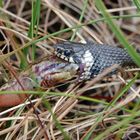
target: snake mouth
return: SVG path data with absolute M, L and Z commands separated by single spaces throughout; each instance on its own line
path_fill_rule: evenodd
M 66 56 L 63 52 L 60 53 L 56 51 L 54 52 L 56 56 L 66 61 L 71 63 L 75 63 L 73 57 L 69 56 L 71 57 Z
M 64 60 L 69 62 L 69 58 L 62 54 L 63 53 L 57 53 L 59 52 L 55 51 L 55 55 L 60 58 Z

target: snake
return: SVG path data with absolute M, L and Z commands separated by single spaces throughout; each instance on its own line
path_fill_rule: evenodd
M 99 44 L 92 42 L 87 42 L 86 44 L 74 42 L 66 41 L 65 42 L 61 42 L 56 44 L 53 46 L 55 55 L 60 58 L 70 63 L 74 63 L 78 65 L 81 69 L 81 73 L 79 79 L 79 81 L 88 80 L 96 76 L 102 72 L 107 68 L 113 66 L 111 65 L 117 64 L 122 67 L 135 65 L 134 61 L 132 59 L 125 49 L 117 47 L 114 47 L 110 45 L 104 44 Z

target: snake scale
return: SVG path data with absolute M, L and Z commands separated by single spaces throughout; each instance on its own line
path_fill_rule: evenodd
M 86 44 L 71 42 L 66 41 L 66 42 L 59 43 L 55 45 L 54 46 L 55 51 L 55 55 L 60 58 L 71 63 L 73 63 L 77 64 L 80 68 L 81 73 L 79 79 L 81 81 L 90 79 L 101 73 L 103 70 L 115 64 L 118 64 L 123 67 L 124 66 L 130 66 L 135 64 L 125 49 L 109 46 L 111 45 L 98 44 L 90 42 L 87 42 Z

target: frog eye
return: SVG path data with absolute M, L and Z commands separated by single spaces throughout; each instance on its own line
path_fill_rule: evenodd
M 70 57 L 72 53 L 72 50 L 65 49 L 67 50 L 64 51 L 64 55 L 67 57 Z

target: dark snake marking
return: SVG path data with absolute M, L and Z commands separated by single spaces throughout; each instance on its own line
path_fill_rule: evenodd
M 54 44 L 55 53 L 57 56 L 71 63 L 75 63 L 79 65 L 83 69 L 81 74 L 80 76 L 80 80 L 87 80 L 92 78 L 100 73 L 105 69 L 115 64 L 119 64 L 121 66 L 130 66 L 135 64 L 125 49 L 115 47 L 109 46 L 111 45 L 98 44 L 90 42 L 86 43 L 86 44 L 71 42 L 63 42 L 55 45 Z

